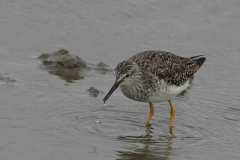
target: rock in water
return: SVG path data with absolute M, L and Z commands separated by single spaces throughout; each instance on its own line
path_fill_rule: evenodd
M 90 96 L 94 97 L 98 97 L 99 93 L 100 94 L 104 92 L 100 91 L 97 89 L 93 87 L 90 87 L 87 91 L 89 92 Z
M 40 56 L 37 58 L 43 61 L 43 65 L 48 66 L 55 67 L 59 69 L 70 69 L 75 68 L 82 69 L 86 67 L 87 63 L 83 60 L 77 56 L 70 55 L 68 50 L 62 49 L 56 52 L 50 53 L 44 53 Z

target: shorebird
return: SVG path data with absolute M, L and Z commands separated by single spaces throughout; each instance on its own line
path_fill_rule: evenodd
M 169 101 L 170 107 L 171 107 L 170 116 L 169 131 L 172 135 L 172 128 L 175 112 L 175 110 L 171 101 L 172 98 L 180 93 L 184 90 L 189 86 L 189 79 L 202 65 L 206 59 L 203 55 L 195 56 L 186 58 L 175 55 L 169 52 L 161 51 L 145 51 L 139 53 L 124 61 L 118 64 L 115 70 L 116 80 L 114 84 L 103 100 L 104 104 L 114 91 L 120 86 L 122 93 L 127 97 L 131 99 L 136 101 L 145 102 L 149 103 L 150 109 L 150 113 L 148 118 L 145 124 L 147 125 L 151 119 L 155 111 L 152 103 L 155 102 Z

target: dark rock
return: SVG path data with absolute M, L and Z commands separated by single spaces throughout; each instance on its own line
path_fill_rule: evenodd
M 98 63 L 97 65 L 93 64 L 88 64 L 88 68 L 89 70 L 93 70 L 100 74 L 103 74 L 104 75 L 108 72 L 113 72 L 113 69 L 112 69 L 107 65 L 102 62 Z
M 45 60 L 49 57 L 49 53 L 41 53 L 43 54 L 39 56 L 38 59 Z
M 58 50 L 60 51 L 49 53 L 44 53 L 38 57 L 43 63 L 42 67 L 40 68 L 48 70 L 50 74 L 57 75 L 68 82 L 73 82 L 73 80 L 77 80 L 84 79 L 84 75 L 88 75 L 88 72 L 93 71 L 100 74 L 105 74 L 109 72 L 113 71 L 110 67 L 102 62 L 98 63 L 97 65 L 93 64 L 88 64 L 83 60 L 77 56 L 75 56 L 68 53 L 70 52 L 64 49 Z
M 101 62 L 96 65 L 99 67 L 109 67 L 109 66 L 102 62 Z
M 43 61 L 43 65 L 48 66 L 55 66 L 57 68 L 69 69 L 76 68 L 82 69 L 86 67 L 86 62 L 77 56 L 70 55 L 68 51 L 64 49 L 62 49 L 56 52 L 50 53 L 44 53 L 40 56 L 37 58 Z
M 43 63 L 44 69 L 50 70 L 49 73 L 55 75 L 57 75 L 63 79 L 70 83 L 73 83 L 73 80 L 77 80 L 84 79 L 84 76 L 79 73 L 85 68 L 86 68 L 87 63 L 83 60 L 77 56 L 70 55 L 68 51 L 64 49 L 58 50 L 60 51 L 49 53 L 44 53 L 38 57 Z
M 90 87 L 87 91 L 89 92 L 90 96 L 94 97 L 98 97 L 98 95 L 103 93 L 104 92 L 100 91 L 97 89 L 93 87 Z

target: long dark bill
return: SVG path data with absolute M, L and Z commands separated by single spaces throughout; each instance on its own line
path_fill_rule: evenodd
M 115 84 L 113 86 L 107 94 L 103 100 L 104 102 L 104 104 L 111 95 L 118 87 L 120 83 L 119 82 L 115 82 Z

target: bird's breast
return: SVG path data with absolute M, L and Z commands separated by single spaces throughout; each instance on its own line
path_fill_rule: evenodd
M 120 85 L 121 90 L 126 97 L 133 100 L 143 102 L 159 102 L 169 100 L 173 97 L 177 95 L 187 88 L 189 85 L 189 81 L 188 81 L 184 84 L 180 86 L 171 85 L 167 84 L 164 80 L 161 80 L 159 81 L 153 85 L 141 84 L 141 85 L 137 83 L 137 84 L 127 86 L 125 85 Z
M 139 84 L 134 84 L 129 86 L 124 85 L 120 85 L 121 90 L 124 95 L 130 99 L 137 101 L 145 102 L 148 97 L 146 93 L 146 90 L 144 94 L 144 90 L 143 86 L 142 86 Z

